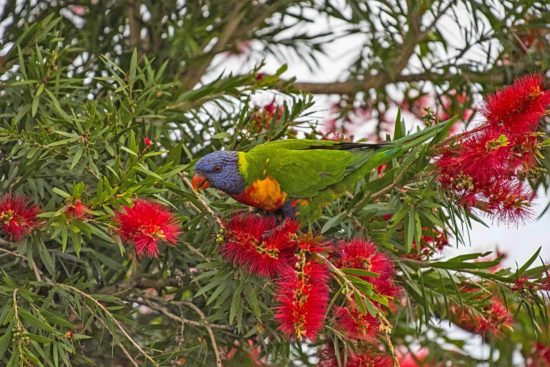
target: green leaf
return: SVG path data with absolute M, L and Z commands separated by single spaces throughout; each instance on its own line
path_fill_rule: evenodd
M 222 132 L 215 134 L 211 137 L 214 139 L 220 139 L 229 138 L 232 136 L 227 132 Z
M 55 268 L 54 259 L 49 252 L 44 243 L 41 239 L 37 241 L 36 241 L 38 249 L 38 253 L 42 262 L 45 266 L 48 272 L 53 276 L 55 273 Z
M 401 117 L 401 110 L 402 109 L 398 108 L 397 114 L 395 122 L 395 128 L 394 133 L 393 140 L 396 140 L 405 136 L 406 136 L 406 129 L 405 122 Z
M 36 92 L 32 101 L 31 114 L 32 117 L 35 117 L 37 112 L 38 107 L 40 100 L 40 96 L 44 90 L 45 87 L 44 84 L 40 84 Z
M 407 253 L 411 253 L 412 245 L 414 238 L 416 223 L 415 210 L 412 208 L 410 208 L 408 214 L 408 220 L 406 226 L 406 237 L 405 241 L 406 249 Z
M 242 308 L 241 300 L 242 286 L 242 282 L 237 289 L 235 291 L 232 298 L 230 307 L 229 316 L 229 324 L 233 324 L 235 317 L 240 310 L 241 306 Z
M 538 257 L 542 249 L 542 247 L 539 247 L 535 253 L 531 256 L 523 266 L 518 269 L 517 274 L 520 276 L 531 266 Z
M 55 193 L 64 198 L 70 198 L 71 196 L 70 194 L 56 187 L 55 187 L 51 190 Z
M 342 268 L 340 270 L 347 274 L 355 275 L 358 276 L 375 277 L 379 277 L 380 274 L 362 269 L 354 268 Z
M 11 343 L 12 339 L 12 335 L 11 330 L 7 330 L 1 337 L 0 335 L 0 359 L 1 361 Z
M 138 154 L 132 150 L 126 147 L 122 146 L 120 148 L 130 154 L 136 157 L 138 157 Z
M 36 327 L 41 330 L 49 332 L 55 332 L 55 329 L 51 326 L 45 322 L 41 320 L 23 308 L 19 308 L 19 313 L 23 320 Z
M 85 148 L 82 144 L 81 146 L 78 147 L 76 152 L 74 156 L 71 164 L 70 169 L 72 169 L 77 165 L 81 158 Z
M 346 213 L 344 212 L 330 218 L 323 226 L 321 230 L 321 234 L 323 234 L 325 233 L 333 227 L 334 227 L 340 223 L 343 219 L 343 218 Z

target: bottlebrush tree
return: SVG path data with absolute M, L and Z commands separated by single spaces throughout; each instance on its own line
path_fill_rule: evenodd
M 23 0 L 3 5 L 0 76 L 0 366 L 385 366 L 512 365 L 519 359 L 527 366 L 550 366 L 547 292 L 550 288 L 548 270 L 536 251 L 526 263 L 510 269 L 502 265 L 503 253 L 471 253 L 452 258 L 444 256 L 445 247 L 478 241 L 467 234 L 473 222 L 523 224 L 536 219 L 531 205 L 537 190 L 548 183 L 545 153 L 550 94 L 544 75 L 548 68 L 547 4 L 531 1 L 500 2 L 493 7 L 478 1 L 315 1 L 110 1 L 106 0 L 34 2 Z M 263 142 L 291 138 L 350 140 L 357 125 L 373 125 L 370 140 L 398 140 L 413 134 L 432 134 L 430 139 L 410 145 L 405 153 L 372 169 L 355 187 L 328 204 L 321 217 L 307 225 L 253 210 L 214 190 L 194 191 L 191 180 L 195 162 L 207 153 L 221 149 L 245 151 Z M 276 56 L 280 62 L 296 62 L 295 53 L 313 69 L 330 41 L 353 34 L 365 39 L 344 81 L 305 83 L 286 78 L 284 65 L 275 73 L 266 73 L 261 62 L 241 73 L 220 73 L 216 66 L 238 57 Z M 313 94 L 337 95 L 329 122 L 316 121 Z M 473 356 L 453 329 L 462 329 L 490 347 L 488 357 Z M 337 22 L 339 32 L 325 33 L 307 27 L 315 17 Z M 254 102 L 256 95 L 269 92 L 278 97 L 265 105 Z M 450 39 L 443 29 L 452 23 L 464 42 Z

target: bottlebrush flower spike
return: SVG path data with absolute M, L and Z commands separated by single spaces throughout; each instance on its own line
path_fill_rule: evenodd
M 517 80 L 514 84 L 487 98 L 482 112 L 486 122 L 473 130 L 459 135 L 448 145 L 444 147 L 436 161 L 439 171 L 439 180 L 444 187 L 453 192 L 460 198 L 461 204 L 468 208 L 476 207 L 499 219 L 509 222 L 518 222 L 530 216 L 529 205 L 535 195 L 525 183 L 526 177 L 540 175 L 540 169 L 536 167 L 541 146 L 539 135 L 536 131 L 540 120 L 548 113 L 547 108 L 550 103 L 550 91 L 543 89 L 541 76 L 531 75 Z
M 378 294 L 393 297 L 397 296 L 401 291 L 394 281 L 394 268 L 392 263 L 389 258 L 378 250 L 375 244 L 369 241 L 361 239 L 355 239 L 349 242 L 341 244 L 337 249 L 338 258 L 336 262 L 337 266 L 341 268 L 355 268 L 377 273 L 379 276 L 361 276 L 360 278 L 371 283 Z
M 118 228 L 118 232 L 122 240 L 132 242 L 139 258 L 145 256 L 154 257 L 158 257 L 158 244 L 162 242 L 171 245 L 175 245 L 181 232 L 181 227 L 178 221 L 172 213 L 165 207 L 161 205 L 147 200 L 139 199 L 134 202 L 132 206 L 123 207 L 122 211 L 118 212 L 115 218 Z
M 276 217 L 244 213 L 234 216 L 227 225 L 228 230 L 225 244 L 221 248 L 222 255 L 229 261 L 236 265 L 246 267 L 250 272 L 260 276 L 271 277 L 277 275 L 282 268 L 289 266 L 293 258 L 293 250 L 296 244 L 293 239 L 298 229 L 298 222 L 287 219 L 282 225 L 277 225 Z
M 451 310 L 453 314 L 453 321 L 460 327 L 473 333 L 484 335 L 490 334 L 496 337 L 500 336 L 503 330 L 510 329 L 512 324 L 512 317 L 503 302 L 497 297 L 493 297 L 489 304 L 485 307 L 483 309 L 481 314 L 475 313 L 469 308 L 456 305 L 451 306 Z
M 392 356 L 385 354 L 373 347 L 370 347 L 362 350 L 359 353 L 348 350 L 347 361 L 344 365 L 344 352 L 340 351 L 340 361 L 343 367 L 394 367 Z M 318 367 L 339 367 L 338 360 L 332 346 L 324 346 L 319 353 L 319 360 Z
M 329 296 L 328 277 L 328 271 L 326 267 L 311 259 L 307 259 L 305 253 L 301 252 L 297 257 L 296 268 L 288 267 L 281 272 L 281 277 L 276 284 L 276 299 L 279 305 L 276 309 L 275 318 L 279 323 L 279 329 L 288 337 L 300 341 L 305 339 L 314 340 L 324 324 L 327 305 Z
M 427 358 L 429 354 L 429 350 L 424 348 L 414 353 L 410 352 L 406 353 L 399 353 L 397 354 L 400 367 L 417 367 L 428 366 L 428 364 L 424 363 Z
M 355 302 L 351 301 L 346 308 L 341 306 L 335 307 L 335 318 L 338 328 L 343 331 L 344 335 L 351 339 L 357 339 L 366 340 L 375 338 L 380 333 L 380 322 L 376 317 L 367 312 L 368 313 L 363 314 L 359 311 Z
M 527 367 L 550 367 L 550 346 L 538 342 L 531 348 L 531 353 L 527 361 Z
M 12 241 L 18 241 L 32 232 L 36 228 L 40 225 L 37 216 L 40 208 L 36 205 L 31 203 L 27 197 L 20 195 L 5 194 L 0 197 L 0 226 L 1 230 L 8 239 Z
M 76 200 L 74 203 L 67 205 L 65 211 L 66 215 L 70 218 L 75 218 L 81 220 L 86 218 L 88 214 L 89 210 L 89 208 L 79 200 Z
M 547 112 L 547 108 L 550 103 L 550 91 L 544 89 L 542 75 L 533 74 L 519 78 L 511 85 L 486 98 L 482 111 L 483 115 L 491 126 L 498 130 L 509 132 L 515 134 L 521 134 L 536 130 L 540 121 Z

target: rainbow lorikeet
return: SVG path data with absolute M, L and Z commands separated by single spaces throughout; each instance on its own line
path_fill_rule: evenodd
M 303 224 L 317 218 L 321 214 L 323 206 L 329 203 L 339 195 L 353 188 L 357 181 L 379 166 L 403 154 L 415 146 L 420 144 L 433 137 L 449 124 L 441 124 L 391 142 L 382 144 L 371 144 L 340 142 L 321 140 L 291 139 L 269 142 L 258 145 L 246 152 L 228 151 L 217 151 L 206 155 L 196 163 L 194 176 L 192 182 L 195 189 L 213 187 L 226 193 L 241 203 L 268 211 L 280 211 L 285 216 L 298 218 Z

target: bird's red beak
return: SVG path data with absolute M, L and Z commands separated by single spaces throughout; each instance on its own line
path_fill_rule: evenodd
M 205 189 L 209 187 L 210 185 L 208 179 L 204 176 L 200 174 L 195 174 L 192 180 L 192 184 L 193 188 L 197 191 L 201 189 Z

